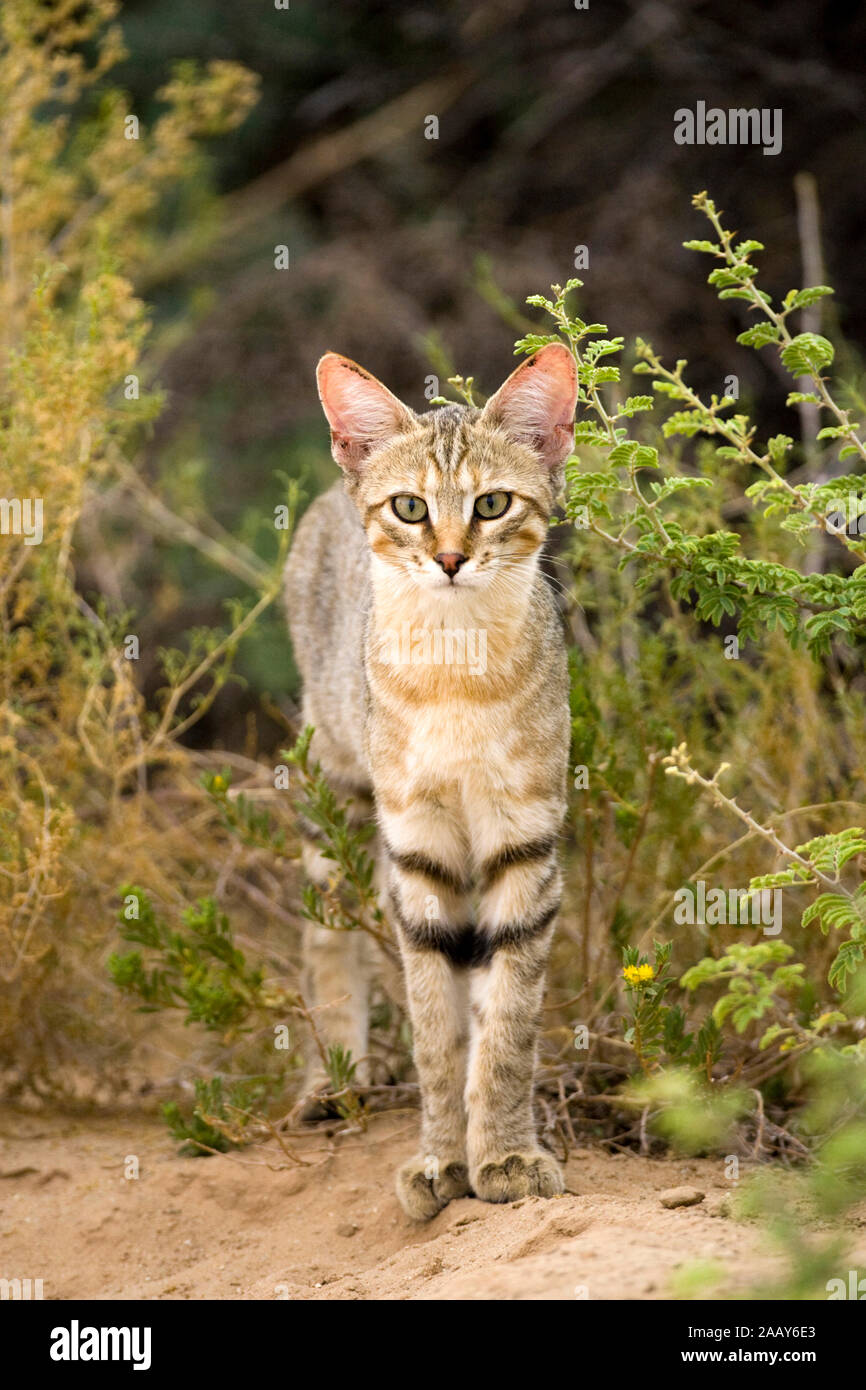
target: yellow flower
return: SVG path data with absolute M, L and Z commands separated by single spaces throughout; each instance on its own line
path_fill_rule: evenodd
M 636 966 L 626 966 L 623 970 L 623 975 L 625 979 L 629 984 L 634 985 L 652 980 L 654 977 L 654 970 L 652 966 L 647 964 Z

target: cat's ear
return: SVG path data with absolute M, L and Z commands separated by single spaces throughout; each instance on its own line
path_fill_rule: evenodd
M 564 344 L 554 343 L 542 347 L 516 369 L 484 407 L 483 418 L 503 429 L 509 436 L 532 447 L 551 470 L 559 469 L 573 449 L 573 420 L 579 391 L 574 357 Z
M 334 460 L 345 470 L 359 471 L 368 455 L 395 435 L 409 428 L 417 417 L 375 378 L 353 361 L 330 351 L 320 359 L 317 370 L 317 382 L 320 399 L 331 430 L 331 443 Z

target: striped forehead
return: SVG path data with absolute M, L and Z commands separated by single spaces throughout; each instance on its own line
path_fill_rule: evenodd
M 441 514 L 471 514 L 479 474 L 477 457 L 471 458 L 474 452 L 471 447 L 475 437 L 471 426 L 478 413 L 465 407 L 450 406 L 437 409 L 424 419 L 424 423 L 430 425 L 429 450 L 424 476 L 424 489 L 434 524 Z
M 443 475 L 454 474 L 468 451 L 473 435 L 471 427 L 479 412 L 465 407 L 452 405 L 435 409 L 421 419 L 427 429 L 431 460 L 435 462 Z

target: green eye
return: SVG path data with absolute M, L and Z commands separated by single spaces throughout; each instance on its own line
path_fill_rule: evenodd
M 476 499 L 474 510 L 476 516 L 483 519 L 494 519 L 500 517 L 507 511 L 511 501 L 511 495 L 506 492 L 499 491 L 482 495 Z
M 392 508 L 397 517 L 405 522 L 414 523 L 422 521 L 427 515 L 428 509 L 423 499 L 412 495 L 398 495 L 391 499 Z

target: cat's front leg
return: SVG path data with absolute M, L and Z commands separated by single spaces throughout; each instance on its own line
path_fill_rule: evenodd
M 544 974 L 561 894 L 561 882 L 555 855 L 555 838 L 553 834 L 520 844 L 508 845 L 483 865 L 477 953 L 478 960 L 471 977 L 472 1037 L 466 1093 L 470 1179 L 475 1194 L 484 1201 L 509 1202 L 528 1195 L 553 1196 L 565 1190 L 560 1164 L 537 1141 L 532 1105 L 536 1042 L 544 989 Z
M 452 1199 L 469 1194 L 463 1090 L 465 1085 L 468 1032 L 465 970 L 456 970 L 439 950 L 414 949 L 401 940 L 410 1016 L 413 1025 L 414 1057 L 421 1093 L 422 1120 L 420 1150 L 397 1173 L 397 1195 L 404 1210 L 414 1220 L 429 1220 Z
M 413 1031 L 413 1052 L 421 1094 L 422 1119 L 420 1151 L 401 1168 L 397 1177 L 397 1194 L 403 1208 L 414 1220 L 428 1220 L 452 1199 L 469 1193 L 464 1094 L 468 1040 L 468 1000 L 467 969 L 475 934 L 468 918 L 469 896 L 458 865 L 466 860 L 466 848 L 450 838 L 433 835 L 430 816 L 382 817 L 391 864 L 390 899 L 404 965 L 407 999 Z

